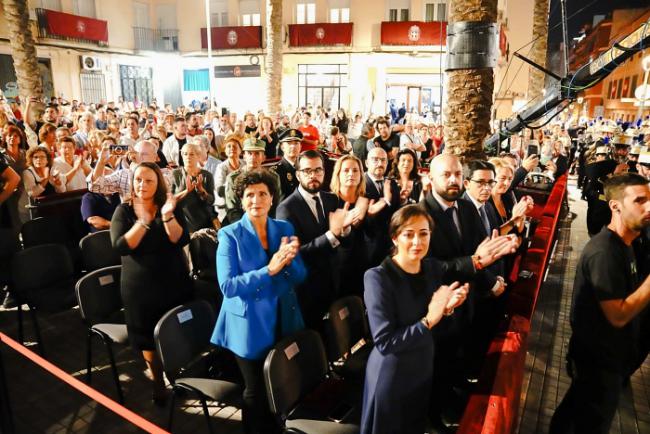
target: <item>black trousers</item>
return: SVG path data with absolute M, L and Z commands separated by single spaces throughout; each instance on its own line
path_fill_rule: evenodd
M 620 396 L 624 382 L 627 376 L 621 373 L 600 368 L 584 362 L 580 363 L 569 360 L 567 369 L 572 379 L 571 384 L 565 396 L 552 417 L 549 430 L 549 434 L 558 434 L 571 433 L 608 434 L 619 403 Z
M 250 360 L 235 356 L 237 363 L 245 382 L 245 388 L 243 394 L 242 420 L 245 434 L 263 434 L 280 433 L 281 430 L 276 418 L 271 414 L 267 398 L 263 375 L 263 371 L 264 359 L 258 360 Z

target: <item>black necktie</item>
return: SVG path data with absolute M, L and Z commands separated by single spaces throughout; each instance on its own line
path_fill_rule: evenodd
M 479 209 L 479 214 L 481 218 L 483 224 L 488 235 L 490 235 L 491 230 L 490 229 L 490 225 L 487 214 L 485 209 L 486 205 L 482 205 Z
M 318 195 L 313 195 L 313 200 L 315 201 L 317 214 L 317 219 L 320 224 L 322 224 L 326 222 L 324 211 L 319 197 Z
M 454 216 L 456 209 L 455 207 L 449 207 L 445 212 L 445 213 L 448 217 L 452 226 L 455 230 L 459 238 L 462 238 L 461 235 L 460 229 L 456 223 Z

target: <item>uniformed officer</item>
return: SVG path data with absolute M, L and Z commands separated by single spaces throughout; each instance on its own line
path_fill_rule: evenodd
M 601 228 L 609 222 L 611 218 L 611 211 L 607 203 L 604 199 L 604 190 L 602 181 L 615 171 L 617 166 L 616 161 L 610 158 L 610 146 L 603 145 L 596 147 L 595 156 L 596 160 L 585 167 L 586 178 L 583 192 L 588 203 L 587 218 L 587 223 L 588 233 L 592 236 L 600 232 Z
M 273 168 L 280 178 L 281 190 L 284 197 L 288 197 L 295 189 L 299 184 L 296 174 L 296 166 L 301 147 L 301 142 L 303 138 L 302 131 L 291 128 L 284 131 L 280 138 L 280 143 L 283 156 L 280 162 L 276 165 Z

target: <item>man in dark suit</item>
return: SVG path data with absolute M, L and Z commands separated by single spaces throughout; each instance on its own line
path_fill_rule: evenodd
M 365 239 L 368 247 L 369 267 L 378 266 L 388 254 L 392 245 L 388 232 L 389 223 L 392 215 L 400 206 L 400 190 L 396 183 L 385 178 L 388 159 L 386 151 L 378 147 L 370 150 L 366 161 L 367 171 L 365 175 L 366 196 L 371 202 L 368 211 L 367 229 Z
M 476 298 L 490 294 L 497 296 L 501 294 L 505 288 L 505 283 L 486 268 L 503 255 L 515 252 L 515 241 L 509 236 L 495 236 L 490 239 L 484 240 L 485 229 L 473 204 L 461 198 L 463 177 L 461 164 L 457 157 L 449 154 L 441 154 L 432 160 L 429 176 L 432 184 L 432 190 L 420 203 L 434 219 L 434 229 L 431 237 L 429 255 L 443 262 L 447 269 L 446 278 L 450 281 L 472 281 L 472 287 L 468 301 L 451 316 L 443 319 L 434 329 L 436 344 L 432 398 L 432 419 L 447 426 L 457 426 L 463 404 L 456 400 L 453 390 L 453 385 L 462 385 L 465 377 L 464 353 L 466 348 Z
M 350 233 L 350 227 L 354 214 L 338 208 L 338 198 L 333 194 L 321 191 L 325 173 L 323 157 L 318 151 L 311 150 L 302 152 L 298 159 L 297 171 L 299 187 L 277 207 L 276 218 L 291 222 L 301 243 L 300 252 L 308 271 L 307 279 L 297 288 L 298 299 L 307 328 L 323 331 L 323 317 L 338 294 L 339 282 L 337 281 L 335 249 L 340 245 L 340 239 Z
M 287 129 L 280 137 L 280 142 L 283 152 L 283 156 L 279 163 L 272 168 L 278 175 L 280 179 L 281 189 L 283 197 L 288 197 L 296 188 L 299 184 L 296 174 L 296 168 L 295 168 L 300 151 L 302 138 L 303 138 L 302 132 L 296 129 Z

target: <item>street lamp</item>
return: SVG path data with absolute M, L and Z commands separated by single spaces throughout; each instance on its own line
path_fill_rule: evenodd
M 644 107 L 645 105 L 645 101 L 648 97 L 649 92 L 648 91 L 648 76 L 650 72 L 650 54 L 642 59 L 642 67 L 644 71 L 644 76 L 643 81 L 641 86 L 643 89 L 640 95 L 641 99 L 639 109 L 637 115 L 637 119 L 642 119 Z

